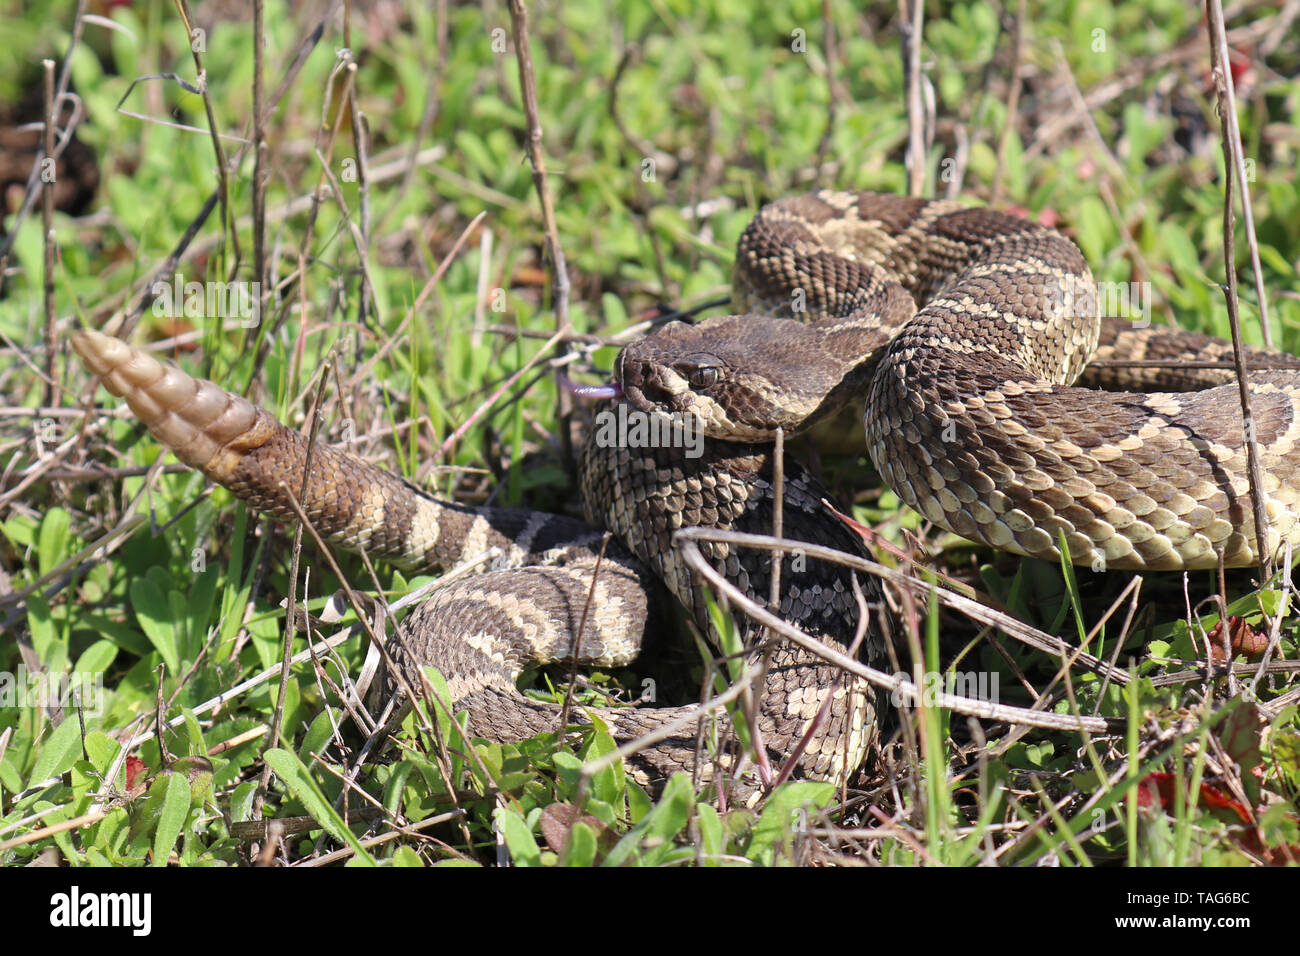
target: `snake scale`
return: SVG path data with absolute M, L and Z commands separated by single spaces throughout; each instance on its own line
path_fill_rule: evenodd
M 389 643 L 394 660 L 414 686 L 422 663 L 439 667 L 474 736 L 509 741 L 557 729 L 558 707 L 525 698 L 514 684 L 525 665 L 562 660 L 608 665 L 628 663 L 666 626 L 665 589 L 707 634 L 712 632 L 703 590 L 672 544 L 672 532 L 691 525 L 769 534 L 774 510 L 772 431 L 806 429 L 848 403 L 865 400 L 867 448 L 879 472 L 904 501 L 941 527 L 1006 551 L 1054 559 L 1063 534 L 1073 562 L 1109 568 L 1168 569 L 1245 565 L 1255 560 L 1240 404 L 1226 372 L 1159 369 L 1086 372 L 1091 358 L 1223 357 L 1231 347 L 1201 336 L 1098 320 L 1095 284 L 1078 247 L 1052 229 L 983 208 L 874 194 L 823 191 L 766 205 L 740 238 L 735 275 L 735 311 L 759 313 L 668 325 L 622 351 L 614 370 L 623 398 L 635 411 L 699 415 L 710 435 L 699 458 L 678 447 L 639 447 L 588 441 L 579 463 L 585 518 L 456 504 L 327 445 L 316 447 L 303 509 L 324 539 L 414 568 L 442 571 L 496 546 L 502 554 L 487 572 L 447 584 L 410 613 Z M 71 340 L 84 362 L 180 458 L 263 513 L 293 520 L 287 492 L 301 485 L 308 440 L 259 407 L 102 333 L 81 330 Z M 790 758 L 800 775 L 837 780 L 861 764 L 877 737 L 880 701 L 869 687 L 795 645 L 770 648 L 755 720 L 766 758 L 756 771 L 736 749 L 698 743 L 695 722 L 634 753 L 628 767 L 645 784 L 685 768 L 712 779 L 721 771 L 743 790 Z M 1249 349 L 1251 398 L 1264 471 L 1271 546 L 1300 542 L 1300 376 L 1279 353 Z M 879 601 L 879 587 L 839 566 L 786 558 L 781 575 L 780 614 L 815 637 L 856 651 L 869 664 L 884 661 L 884 637 L 874 621 L 859 635 L 860 607 Z M 862 555 L 863 543 L 823 504 L 824 490 L 797 462 L 784 463 L 784 535 Z M 770 556 L 707 543 L 702 551 L 730 582 L 765 605 L 770 581 Z M 689 713 L 684 707 L 592 708 L 622 743 Z M 1161 392 L 1100 391 L 1071 385 L 1077 380 L 1093 386 L 1164 388 Z

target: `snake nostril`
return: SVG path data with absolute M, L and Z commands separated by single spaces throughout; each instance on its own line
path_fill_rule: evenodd
M 621 362 L 621 381 L 625 388 L 637 389 L 648 392 L 655 389 L 655 378 L 651 364 L 642 360 L 638 360 L 629 358 Z
M 622 370 L 622 385 L 625 397 L 635 406 L 644 411 L 648 411 L 655 407 L 671 406 L 674 402 L 674 393 L 665 387 L 662 377 L 653 362 L 638 361 L 625 363 Z

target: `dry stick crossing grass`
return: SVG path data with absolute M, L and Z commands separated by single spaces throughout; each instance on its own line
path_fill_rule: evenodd
M 54 374 L 55 347 L 57 323 L 54 289 L 54 275 L 56 255 L 53 223 L 54 205 L 54 190 L 52 186 L 42 190 L 43 258 L 43 293 L 46 322 L 45 331 L 46 356 L 44 405 L 53 406 L 57 389 Z M 55 157 L 55 112 L 56 106 L 54 68 L 54 62 L 47 58 L 43 63 L 45 97 L 44 110 L 44 157 Z
M 725 594 L 730 601 L 752 618 L 849 673 L 862 678 L 882 689 L 901 692 L 911 704 L 920 704 L 924 696 L 905 678 L 875 670 L 803 633 L 749 598 L 717 572 L 699 550 L 699 542 L 708 541 L 769 550 L 798 548 L 806 557 L 840 564 L 872 574 L 921 594 L 929 593 L 931 585 L 874 562 L 825 547 L 764 536 L 701 528 L 683 528 L 675 534 L 686 560 L 694 570 Z M 937 706 L 973 716 L 1016 723 L 1021 722 L 1048 729 L 1106 732 L 1115 726 L 1107 719 L 1035 713 L 1031 710 L 966 699 L 940 691 L 935 697 Z M 941 603 L 952 602 L 951 606 L 965 606 L 967 599 L 935 590 Z M 1046 642 L 1059 644 L 1064 651 L 1068 646 L 1047 635 L 1040 635 Z M 1022 624 L 1010 627 L 1021 635 L 1032 629 Z M 1098 661 L 1097 670 L 1104 672 L 1111 670 Z M 996 617 L 1011 622 L 1005 615 L 989 612 Z
M 570 283 L 567 265 L 556 222 L 553 201 L 549 190 L 535 74 L 531 55 L 527 9 L 521 0 L 508 0 L 527 132 L 527 152 L 540 205 L 543 227 L 553 283 L 553 306 L 556 318 L 557 338 L 561 339 L 570 329 L 569 305 Z M 557 388 L 557 410 L 566 472 L 572 477 L 576 472 L 569 425 L 572 408 L 572 397 L 565 388 Z M 568 350 L 567 344 L 561 343 L 561 355 Z
M 1224 222 L 1223 231 L 1226 284 L 1225 292 L 1235 360 L 1248 462 L 1248 473 L 1259 562 L 1261 587 L 1272 575 L 1274 552 L 1269 546 L 1269 521 L 1263 493 L 1264 485 L 1260 454 L 1253 418 L 1247 372 L 1245 368 L 1238 305 L 1233 204 L 1234 171 L 1238 177 L 1247 237 L 1251 252 L 1264 339 L 1270 347 L 1272 341 L 1267 316 L 1266 296 L 1264 291 L 1239 130 L 1220 0 L 1206 0 L 1207 14 L 1211 32 L 1211 56 L 1221 122 L 1224 163 Z
M 1021 69 L 1023 29 L 1026 12 L 1026 0 L 1018 0 L 1011 40 L 1011 60 L 1009 90 L 1006 107 L 1006 115 L 998 143 L 989 202 L 995 208 L 999 208 L 1003 198 L 1006 157 L 1015 123 L 1021 89 L 1020 76 Z
M 923 196 L 927 167 L 927 112 L 923 106 L 922 85 L 929 82 L 921 74 L 921 45 L 923 36 L 924 10 L 923 0 L 899 0 L 899 29 L 905 81 L 908 124 L 908 140 L 905 160 L 908 176 L 908 195 L 914 197 Z

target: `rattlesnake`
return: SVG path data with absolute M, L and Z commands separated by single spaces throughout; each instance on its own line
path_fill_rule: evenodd
M 1097 323 L 1092 277 L 1076 246 L 1052 230 L 984 209 L 869 194 L 823 192 L 768 205 L 741 236 L 736 275 L 737 308 L 803 319 L 722 318 L 691 327 L 676 322 L 622 352 L 616 370 L 626 399 L 639 411 L 699 413 L 728 438 L 708 440 L 699 458 L 680 447 L 627 447 L 588 441 L 579 465 L 586 521 L 532 511 L 469 507 L 439 499 L 396 476 L 327 446 L 317 446 L 302 508 L 325 539 L 412 567 L 442 570 L 497 546 L 502 554 L 489 572 L 449 584 L 405 619 L 391 643 L 394 661 L 414 686 L 420 663 L 438 666 L 473 735 L 511 741 L 557 728 L 558 708 L 525 698 L 514 687 L 519 670 L 532 661 L 629 662 L 664 626 L 660 581 L 705 632 L 713 632 L 705 594 L 670 541 L 678 528 L 698 526 L 768 533 L 773 519 L 772 425 L 803 428 L 853 396 L 866 394 L 868 447 L 878 469 L 904 500 L 940 525 L 1000 548 L 1052 558 L 1062 532 L 1075 562 L 1147 568 L 1245 564 L 1254 558 L 1236 391 L 1214 388 L 1190 395 L 1105 393 L 1069 388 L 1099 345 L 1109 357 L 1224 348 L 1205 339 Z M 300 490 L 308 441 L 253 404 L 101 333 L 82 330 L 71 337 L 77 353 L 177 456 L 264 513 L 292 519 L 289 493 Z M 774 768 L 794 753 L 800 774 L 838 780 L 861 763 L 878 733 L 876 694 L 807 650 L 780 642 L 768 650 L 756 725 Z M 816 638 L 844 648 L 858 636 L 860 658 L 878 664 L 886 651 L 873 616 L 857 635 L 859 619 L 880 597 L 874 580 L 795 555 L 782 564 L 780 613 Z M 1300 382 L 1295 371 L 1254 372 L 1252 394 L 1273 543 L 1296 540 Z M 699 741 L 692 725 L 636 753 L 628 766 L 643 783 L 692 767 L 708 778 L 721 769 L 752 791 L 743 755 Z M 863 543 L 824 505 L 825 492 L 797 462 L 785 462 L 784 535 L 862 555 Z M 706 543 L 703 554 L 745 593 L 766 604 L 771 562 L 767 555 Z M 688 712 L 681 708 L 599 708 L 615 739 L 626 742 Z M 1137 373 L 1166 388 L 1183 381 L 1173 372 Z M 1279 364 L 1276 354 L 1251 350 L 1253 364 Z M 1196 385 L 1213 384 L 1218 372 L 1190 376 Z
M 751 223 L 740 240 L 736 274 L 737 307 L 763 313 L 668 326 L 624 350 L 617 363 L 626 394 L 640 408 L 701 417 L 709 434 L 753 441 L 768 438 L 776 426 L 800 429 L 830 413 L 851 396 L 865 394 L 867 447 L 878 472 L 905 502 L 935 523 L 968 538 L 1014 553 L 1057 560 L 1059 536 L 1064 534 L 1072 562 L 1107 569 L 1164 570 L 1242 566 L 1257 562 L 1241 406 L 1235 385 L 1221 385 L 1194 392 L 1130 393 L 1072 387 L 1103 340 L 1108 357 L 1225 357 L 1225 343 L 1186 333 L 1099 321 L 1095 283 L 1079 249 L 1059 232 L 1010 216 L 957 203 L 838 192 L 822 192 L 772 203 Z M 1300 374 L 1282 354 L 1250 348 L 1252 412 L 1262 460 L 1270 550 L 1300 540 Z M 1182 389 L 1218 385 L 1229 373 L 1169 372 L 1135 378 Z M 1110 371 L 1097 377 L 1110 388 L 1133 381 Z

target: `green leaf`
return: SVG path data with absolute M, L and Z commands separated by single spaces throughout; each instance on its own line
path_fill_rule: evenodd
M 23 782 L 21 777 L 11 760 L 7 756 L 0 760 L 0 788 L 15 792 L 23 789 Z
M 88 732 L 85 739 L 85 748 L 92 765 L 97 772 L 102 775 L 107 773 L 121 749 L 120 743 L 102 732 L 97 730 Z
M 590 867 L 594 862 L 597 846 L 597 839 L 594 830 L 586 823 L 579 821 L 574 823 L 570 832 L 570 839 L 567 858 L 565 862 L 568 867 Z
M 634 781 L 627 781 L 627 791 L 628 813 L 629 820 L 634 824 L 642 820 L 653 808 L 653 802 L 644 789 Z
M 169 603 L 163 592 L 154 581 L 148 578 L 137 577 L 131 582 L 129 590 L 133 609 L 144 633 L 161 657 L 167 668 L 168 676 L 178 676 L 180 672 L 180 655 L 175 624 L 170 615 Z
M 24 549 L 32 547 L 35 543 L 35 536 L 39 529 L 27 515 L 15 514 L 0 525 L 0 532 L 19 548 Z
M 725 848 L 725 835 L 719 815 L 712 805 L 704 803 L 696 803 L 696 819 L 700 837 L 701 848 L 703 852 L 703 865 L 708 866 L 716 866 L 718 857 L 722 854 Z
M 1286 276 L 1293 274 L 1294 268 L 1279 251 L 1270 245 L 1261 243 L 1258 250 L 1260 255 L 1261 265 L 1273 269 L 1281 275 Z
M 1030 764 L 1037 767 L 1043 767 L 1052 756 L 1054 752 L 1054 747 L 1050 740 L 1035 744 L 1026 744 L 1025 751 L 1025 755 Z
M 165 866 L 171 850 L 180 834 L 191 807 L 191 792 L 189 783 L 184 773 L 171 773 L 156 781 L 151 790 L 155 789 L 160 785 L 165 786 L 165 793 L 162 799 L 162 805 L 158 815 L 153 844 L 153 866 Z
M 64 509 L 56 507 L 50 510 L 41 523 L 38 535 L 38 563 L 42 577 L 50 573 L 69 557 L 70 523 L 69 515 Z
M 80 723 L 74 714 L 55 727 L 42 744 L 34 767 L 27 784 L 28 788 L 34 787 L 47 779 L 59 776 L 71 768 L 81 755 L 80 738 Z
M 621 761 L 614 761 L 595 774 L 591 779 L 591 794 L 596 798 L 621 809 L 625 790 L 625 770 Z M 617 745 L 608 731 L 605 724 L 596 716 L 592 714 L 593 729 L 582 755 L 583 761 L 592 761 L 617 750 Z
M 246 822 L 252 818 L 252 807 L 257 788 L 257 782 L 250 781 L 241 784 L 236 787 L 230 799 L 229 810 L 232 822 Z
M 749 847 L 750 858 L 767 866 L 773 863 L 776 857 L 778 843 L 787 850 L 793 839 L 793 825 L 801 813 L 824 808 L 835 795 L 835 787 L 831 783 L 816 781 L 796 781 L 781 785 L 768 798 L 759 821 L 755 825 Z
M 182 715 L 189 738 L 191 754 L 207 754 L 208 748 L 201 727 L 195 714 L 189 707 L 183 707 Z
M 633 855 L 642 850 L 654 850 L 666 844 L 686 826 L 694 801 L 689 774 L 679 772 L 673 775 L 666 784 L 660 800 L 648 814 L 620 840 L 605 859 L 604 865 L 614 866 L 629 862 L 647 863 L 651 860 L 634 860 Z
M 219 573 L 217 567 L 210 567 L 198 576 L 185 596 L 184 605 L 186 610 L 189 636 L 188 654 L 193 655 L 202 647 L 207 635 L 207 625 L 215 599 Z
M 539 866 L 541 862 L 540 849 L 527 823 L 512 807 L 499 807 L 494 811 L 493 819 L 505 842 L 512 860 L 516 866 Z
M 452 698 L 446 680 L 438 670 L 431 666 L 425 666 L 423 670 L 435 692 L 433 698 L 422 698 L 432 709 L 432 714 L 436 719 L 436 726 L 448 736 L 446 742 L 449 747 L 459 749 L 468 744 L 459 733 L 459 724 L 447 713 L 442 702 L 450 702 Z M 415 691 L 419 692 L 420 688 L 416 686 Z
M 399 846 L 394 852 L 389 861 L 389 865 L 395 867 L 406 867 L 421 868 L 425 865 L 417 853 L 411 848 L 407 846 Z
M 266 751 L 265 759 L 292 795 L 300 801 L 308 813 L 335 839 L 348 845 L 356 852 L 358 860 L 372 866 L 377 863 L 362 846 L 360 842 L 329 803 L 312 778 L 306 766 L 290 751 L 276 748 Z
M 210 795 L 213 776 L 213 765 L 207 757 L 194 755 L 177 758 L 172 764 L 171 772 L 185 777 L 189 785 L 192 806 L 201 806 Z
M 33 648 L 37 656 L 44 664 L 48 672 L 55 672 L 61 669 L 66 660 L 65 647 L 60 639 L 59 630 L 54 621 L 50 605 L 43 596 L 33 593 L 27 598 L 27 619 Z
M 96 641 L 86 648 L 77 660 L 73 668 L 74 672 L 90 675 L 102 675 L 117 657 L 119 647 L 111 641 L 102 639 Z
M 304 736 L 302 745 L 298 749 L 299 759 L 306 762 L 310 755 L 321 753 L 330 738 L 333 731 L 333 722 L 329 710 L 322 710 L 313 721 L 307 732 Z

